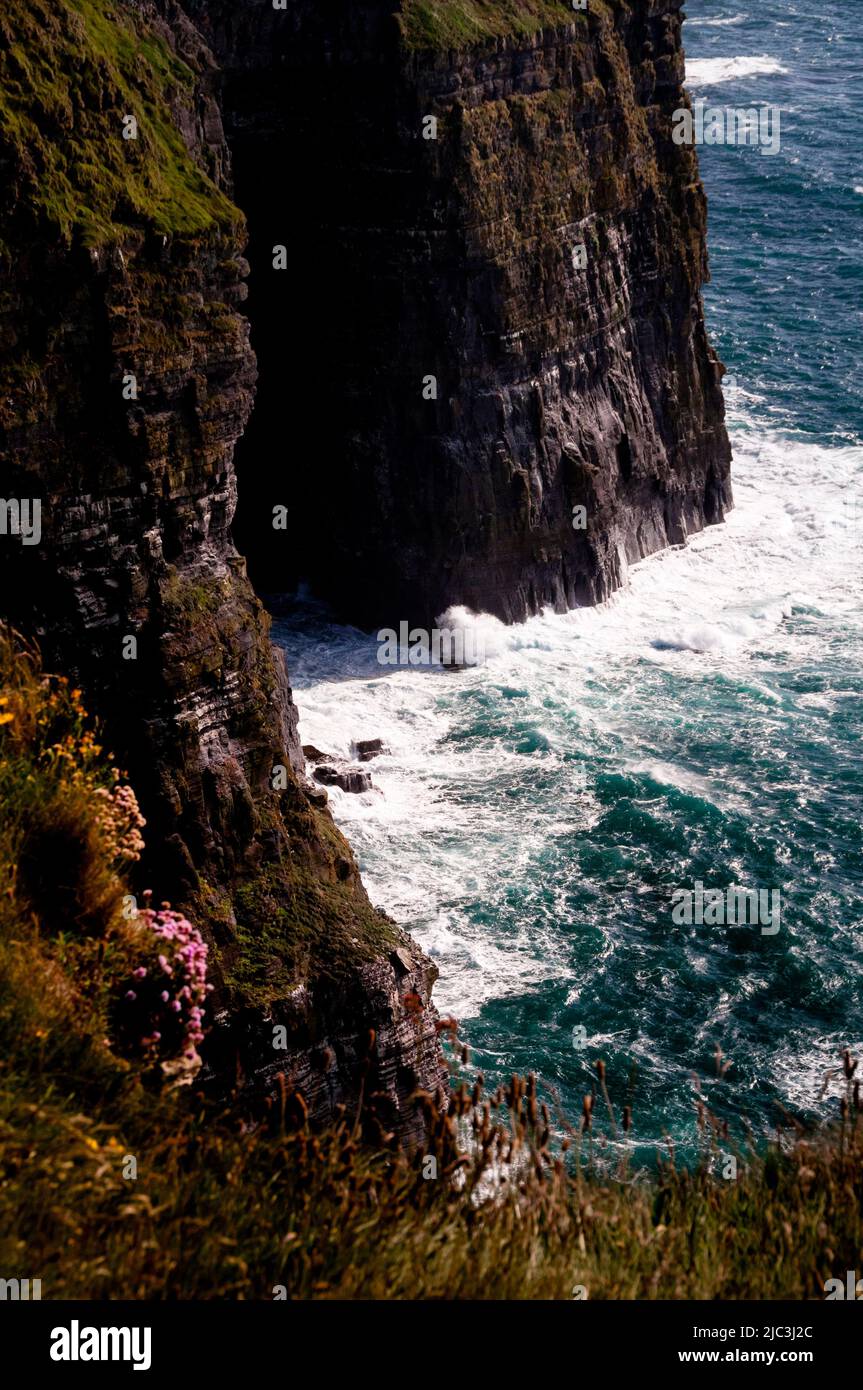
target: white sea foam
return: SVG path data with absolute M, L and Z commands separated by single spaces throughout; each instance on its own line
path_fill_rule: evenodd
M 747 16 L 740 14 L 734 16 L 722 18 L 714 18 L 688 17 L 688 27 L 726 27 L 738 25 L 744 21 Z
M 616 747 L 631 753 L 617 765 L 643 771 L 722 805 L 734 804 L 733 789 L 694 781 L 691 772 L 669 761 L 651 740 L 654 711 L 644 693 L 645 663 L 656 665 L 680 685 L 682 703 L 693 680 L 712 670 L 736 682 L 768 711 L 780 698 L 751 657 L 794 668 L 825 623 L 861 624 L 859 601 L 863 555 L 863 448 L 826 448 L 757 429 L 750 418 L 733 413 L 735 507 L 725 522 L 631 568 L 627 587 L 600 608 L 543 614 L 513 627 L 463 609 L 448 610 L 446 625 L 479 622 L 486 646 L 486 665 L 457 672 L 402 668 L 382 672 L 374 658 L 374 637 L 339 627 L 315 644 L 289 640 L 302 740 L 348 757 L 355 739 L 379 736 L 390 752 L 369 764 L 376 790 L 359 797 L 331 790 L 331 807 L 359 855 L 372 899 L 412 929 L 442 970 L 435 994 L 441 1010 L 470 1018 L 486 1003 L 568 975 L 560 958 L 556 916 L 566 914 L 565 883 L 546 884 L 536 867 L 550 840 L 586 832 L 601 814 L 582 763 L 573 754 L 608 759 Z M 615 927 L 606 920 L 599 887 L 595 920 L 613 950 Z M 788 620 L 802 611 L 815 616 L 805 637 Z M 544 779 L 550 790 L 530 801 L 523 792 Z M 524 910 L 512 911 L 511 894 Z
M 732 81 L 786 73 L 788 70 L 768 55 L 755 55 L 730 58 L 720 58 L 689 60 L 686 64 L 686 79 L 687 85 L 700 88 L 711 87 Z

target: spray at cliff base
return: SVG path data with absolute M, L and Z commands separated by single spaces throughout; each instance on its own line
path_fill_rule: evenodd
M 602 608 L 540 616 L 513 628 L 482 618 L 484 665 L 459 671 L 380 666 L 374 636 L 335 625 L 311 602 L 274 630 L 288 648 L 302 741 L 350 757 L 353 740 L 381 737 L 389 751 L 369 764 L 375 788 L 359 797 L 331 789 L 331 810 L 354 846 L 372 900 L 408 926 L 439 967 L 437 1007 L 458 1017 L 474 1059 L 492 1081 L 513 1071 L 536 1070 L 576 1115 L 594 1058 L 605 1057 L 613 1098 L 633 1104 L 641 1138 L 692 1134 L 693 1072 L 719 1114 L 744 1114 L 756 1127 L 776 1124 L 776 1101 L 795 1111 L 818 1109 L 819 1082 L 842 1046 L 863 1046 L 860 768 L 863 647 L 863 382 L 857 365 L 863 284 L 863 168 L 853 166 L 863 99 L 848 77 L 863 61 L 863 39 L 853 3 L 835 0 L 810 13 L 787 0 L 760 7 L 757 18 L 720 0 L 693 6 L 685 33 L 692 94 L 743 107 L 763 100 L 783 107 L 782 152 L 767 161 L 748 149 L 707 148 L 699 152 L 710 205 L 711 284 L 707 324 L 734 381 L 727 392 L 736 506 L 726 522 L 632 568 L 626 587 Z M 699 884 L 780 891 L 781 931 L 672 921 L 672 892 Z M 732 1062 L 724 1080 L 715 1079 L 715 1047 Z M 452 609 L 444 623 L 456 628 L 466 616 Z M 837 82 L 823 83 L 828 57 Z

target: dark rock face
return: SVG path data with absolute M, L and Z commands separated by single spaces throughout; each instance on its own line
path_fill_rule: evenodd
M 150 850 L 139 885 L 187 906 L 211 939 L 217 1024 L 207 1042 L 212 1085 L 230 1089 L 239 1073 L 254 1087 L 282 1071 L 306 1085 L 314 1115 L 357 1101 L 370 1029 L 377 1035 L 370 1065 L 394 1123 L 412 1133 L 416 1118 L 406 1099 L 417 1083 L 435 1089 L 445 1076 L 429 996 L 436 971 L 397 927 L 370 906 L 349 847 L 331 821 L 324 792 L 308 794 L 284 660 L 269 644 L 269 624 L 230 534 L 237 493 L 232 454 L 251 412 L 257 368 L 239 305 L 245 297 L 245 224 L 225 193 L 229 158 L 214 97 L 214 59 L 174 0 L 117 13 L 106 4 L 107 27 L 93 33 L 70 7 L 34 0 L 42 15 L 17 10 L 0 21 L 10 45 L 52 47 L 58 87 L 31 91 L 23 67 L 3 73 L 29 127 L 0 120 L 0 159 L 6 192 L 0 205 L 0 496 L 41 501 L 42 541 L 25 547 L 18 536 L 0 535 L 2 615 L 40 640 L 47 663 L 81 683 L 142 801 Z M 81 207 L 58 186 L 38 166 L 38 133 L 55 117 L 72 187 L 97 165 L 127 189 L 93 218 L 93 189 L 80 188 Z M 148 63 L 129 69 L 110 42 L 114 22 L 148 44 Z M 135 148 L 122 144 L 123 112 L 146 112 Z M 325 1080 L 311 1082 L 313 1054 L 326 1046 L 334 1055 Z M 290 1050 L 273 1050 L 273 1019 L 290 1023 Z M 409 964 L 396 970 L 390 959 L 397 950 Z M 160 73 L 172 75 L 170 104 Z M 179 184 L 176 206 L 162 192 Z
M 388 751 L 379 737 L 374 739 L 358 741 L 355 745 L 359 761 L 369 761 L 378 756 Z
M 258 407 L 240 454 L 241 530 L 253 540 L 258 575 L 269 588 L 303 573 L 351 619 L 372 624 L 404 617 L 425 622 L 457 602 L 515 621 L 549 603 L 558 609 L 601 600 L 621 582 L 628 563 L 722 518 L 731 500 L 720 366 L 706 339 L 699 288 L 706 278 L 705 205 L 694 151 L 671 142 L 671 113 L 684 103 L 680 0 L 592 5 L 587 15 L 531 37 L 496 38 L 465 52 L 406 51 L 390 3 L 327 6 L 296 0 L 283 13 L 247 0 L 187 0 L 226 70 L 223 101 L 241 203 L 251 219 L 251 314 L 262 370 Z M 283 427 L 285 380 L 278 370 L 287 331 L 307 345 L 290 372 L 291 388 L 315 421 L 314 456 L 297 473 L 291 555 L 266 530 L 278 486 L 251 469 L 262 442 Z M 298 523 L 325 514 L 326 546 Z M 271 268 L 276 244 L 286 246 L 288 271 Z M 422 138 L 427 116 L 437 117 L 436 139 Z
M 372 783 L 371 774 L 361 769 L 355 769 L 348 766 L 335 766 L 328 764 L 323 764 L 316 767 L 314 771 L 314 778 L 325 786 L 334 785 L 349 793 L 362 793 L 371 789 Z
M 384 1128 L 395 1128 L 408 1143 L 422 1141 L 422 1120 L 410 1100 L 417 1088 L 442 1091 L 448 1085 L 437 1036 L 423 1002 L 429 998 L 438 971 L 409 938 L 401 934 L 399 944 L 361 967 L 354 978 L 346 979 L 342 992 L 328 995 L 326 1016 L 321 1016 L 320 1001 L 302 985 L 282 995 L 267 1018 L 271 1046 L 265 1051 L 261 1046 L 259 1016 L 235 1011 L 220 1020 L 231 1046 L 222 1054 L 210 1047 L 209 1063 L 219 1076 L 227 1076 L 240 1051 L 243 1082 L 256 1095 L 273 1093 L 281 1076 L 302 1094 L 313 1115 L 333 1114 L 337 1105 L 356 1106 L 359 1098 L 355 1087 L 345 1087 L 345 1077 L 361 1079 L 364 1103 Z M 374 1019 L 375 1037 L 357 1031 L 357 1018 Z

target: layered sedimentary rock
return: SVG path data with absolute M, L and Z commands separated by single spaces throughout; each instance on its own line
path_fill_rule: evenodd
M 251 412 L 257 371 L 244 316 L 246 223 L 228 195 L 229 158 L 217 103 L 215 64 L 199 34 L 173 0 L 118 6 L 103 0 L 13 0 L 0 17 L 0 198 L 0 496 L 40 507 L 41 537 L 29 545 L 7 525 L 0 537 L 0 612 L 42 645 L 47 663 L 79 680 L 134 784 L 147 817 L 149 854 L 139 885 L 189 906 L 210 939 L 217 986 L 207 1060 L 214 1086 L 272 1087 L 277 1072 L 302 1087 L 315 1115 L 375 1094 L 385 1123 L 416 1130 L 409 1094 L 443 1079 L 430 995 L 435 971 L 401 930 L 370 906 L 351 853 L 317 792 L 307 793 L 288 677 L 229 531 L 237 498 L 232 454 Z
M 428 620 L 451 604 L 464 604 L 513 621 L 550 603 L 557 609 L 600 600 L 620 583 L 628 563 L 722 518 L 731 498 L 719 365 L 706 339 L 699 289 L 706 277 L 705 204 L 694 150 L 672 143 L 671 114 L 684 103 L 680 0 L 591 0 L 586 15 L 561 4 L 370 0 L 327 6 L 292 0 L 283 11 L 251 0 L 187 0 L 224 70 L 223 100 L 240 201 L 250 218 L 251 318 L 262 370 L 257 410 L 240 453 L 240 525 L 262 583 L 275 590 L 304 575 L 354 621 Z M 290 500 L 292 524 L 287 544 L 267 529 L 272 507 Z M 272 269 L 276 246 L 286 247 L 286 270 Z

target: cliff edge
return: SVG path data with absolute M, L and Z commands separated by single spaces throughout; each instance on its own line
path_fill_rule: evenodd
M 108 0 L 13 0 L 0 17 L 0 343 L 0 494 L 40 518 L 38 540 L 4 529 L 0 544 L 3 617 L 39 640 L 47 664 L 82 684 L 139 796 L 155 849 L 141 869 L 140 888 L 152 885 L 186 907 L 209 936 L 215 993 L 205 1057 L 214 1087 L 267 1090 L 279 1072 L 304 1092 L 314 1116 L 354 1101 L 363 1082 L 386 1124 L 417 1126 L 408 1098 L 418 1085 L 434 1090 L 445 1078 L 429 995 L 436 971 L 404 933 L 369 904 L 351 851 L 304 776 L 293 703 L 282 658 L 269 642 L 269 623 L 230 535 L 237 491 L 232 455 L 251 413 L 257 371 L 244 315 L 246 221 L 232 201 L 213 57 L 174 0 L 120 6 Z

